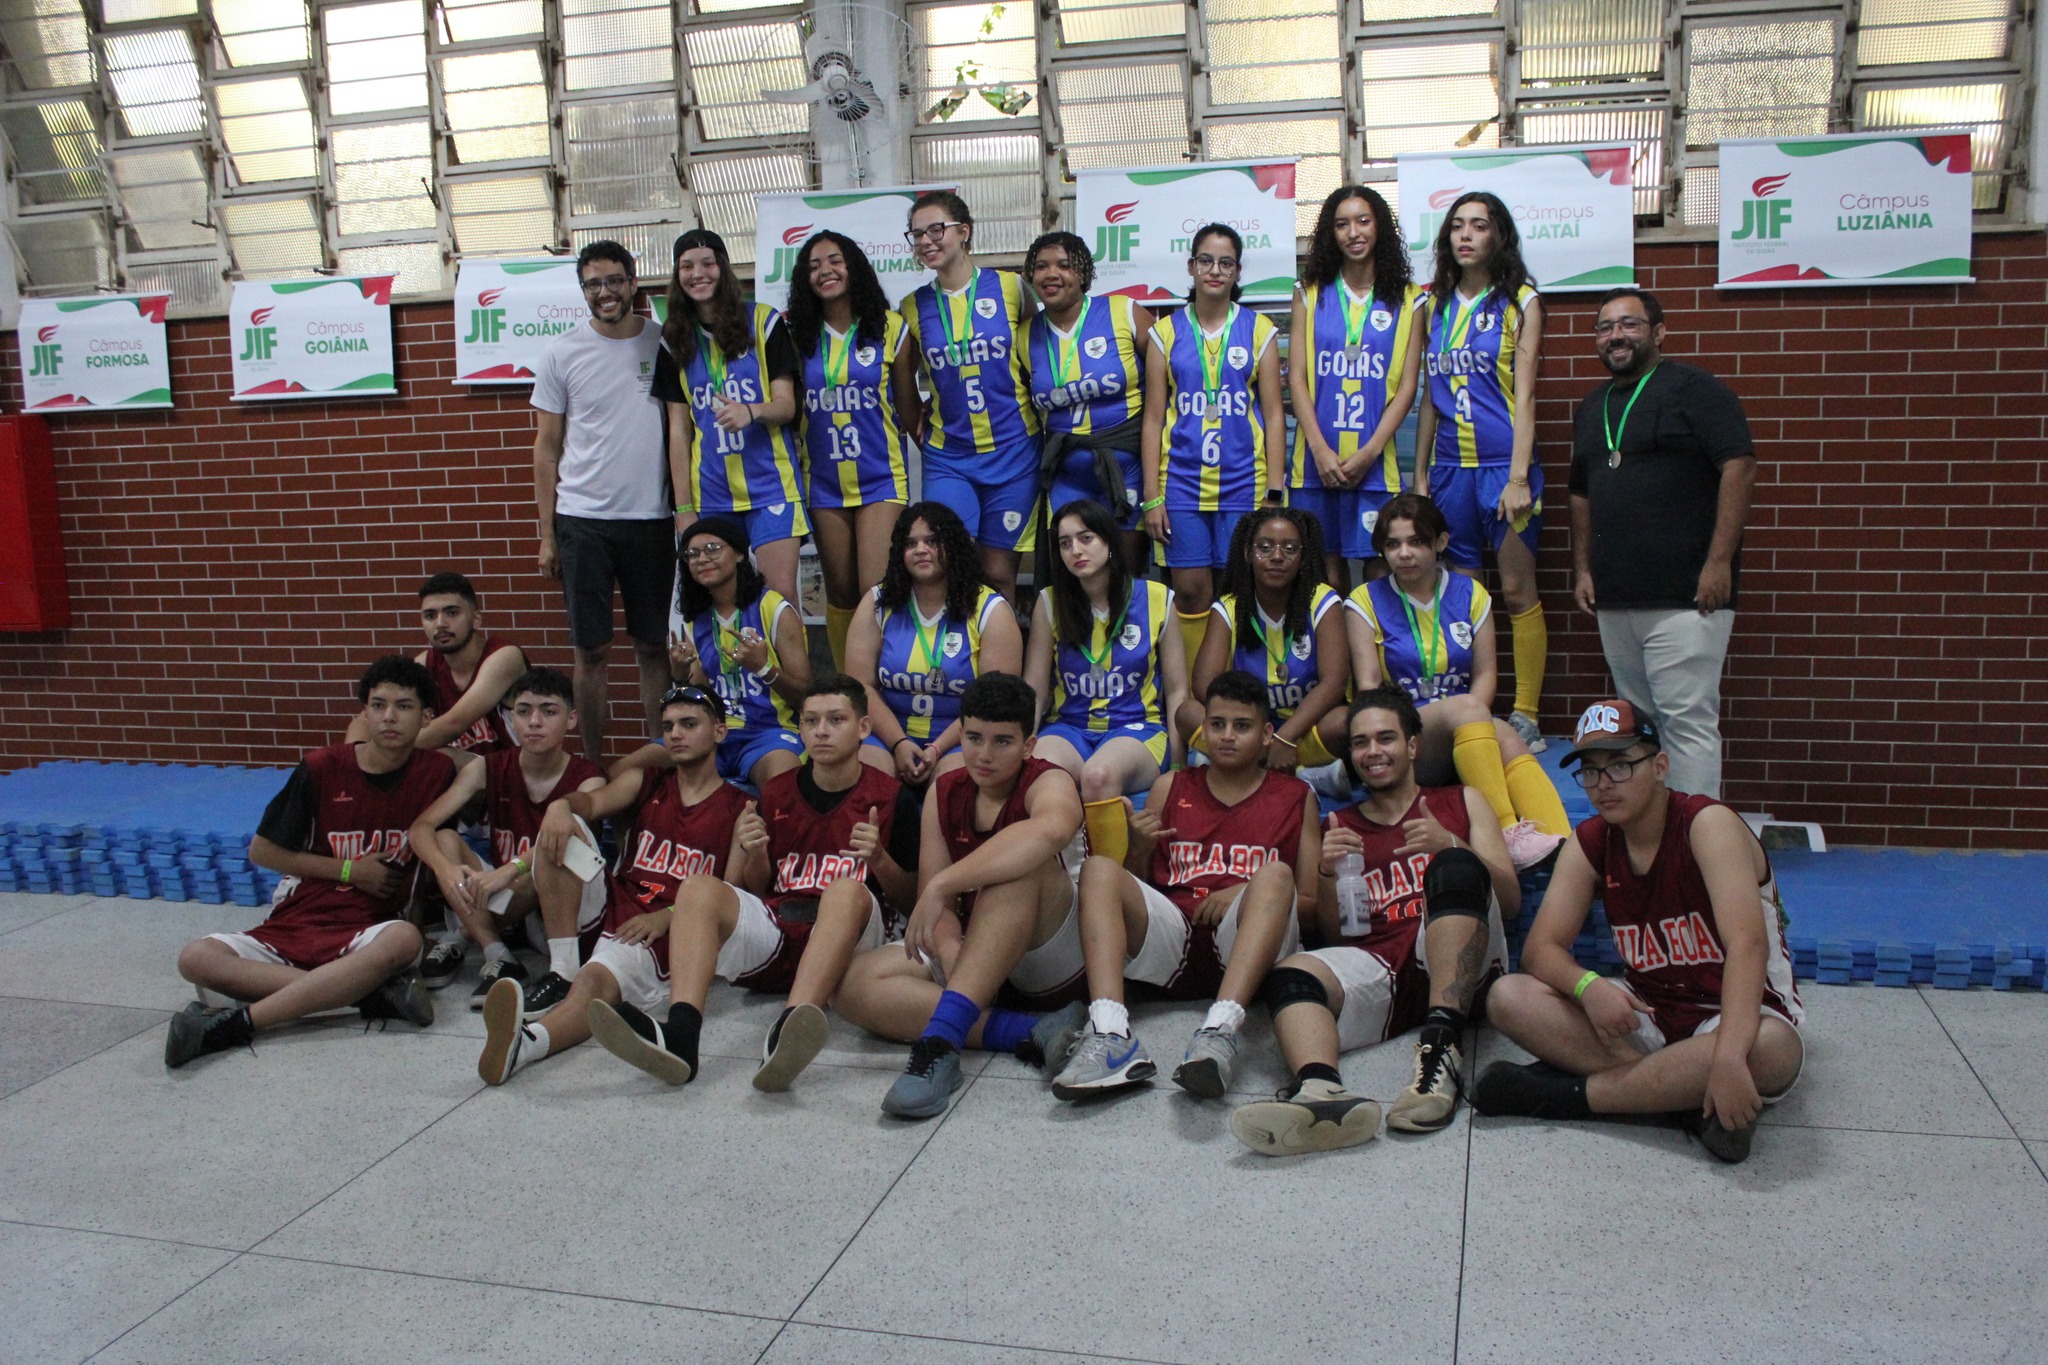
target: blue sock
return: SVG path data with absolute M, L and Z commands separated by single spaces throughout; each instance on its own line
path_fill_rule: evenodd
M 966 996 L 949 990 L 943 992 L 922 1037 L 944 1039 L 957 1050 L 965 1050 L 967 1035 L 982 1013 L 981 1008 Z
M 990 1009 L 983 1023 L 981 1048 L 990 1052 L 1011 1053 L 1029 1036 L 1039 1016 L 1032 1014 L 1000 1009 Z

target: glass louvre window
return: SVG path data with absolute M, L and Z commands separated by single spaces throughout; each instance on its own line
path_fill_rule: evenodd
M 126 215 L 128 232 L 137 249 L 148 250 L 215 245 L 217 238 L 209 216 L 209 183 L 200 149 L 192 145 L 118 151 L 109 158 L 120 203 Z
M 614 241 L 625 247 L 637 261 L 636 276 L 646 288 L 659 291 L 668 277 L 672 242 L 676 232 L 672 227 L 662 224 L 628 224 L 575 228 L 571 234 L 571 251 L 576 252 L 595 241 Z
M 124 263 L 123 274 L 126 289 L 139 293 L 167 293 L 170 297 L 169 315 L 177 318 L 219 315 L 227 312 L 229 295 L 220 260 L 210 257 L 192 260 L 138 260 L 131 257 Z
M 1499 145 L 1498 48 L 1490 40 L 1406 46 L 1371 45 L 1359 53 L 1367 161 L 1386 161 L 1403 152 L 1446 151 L 1465 146 L 1490 148 Z
M 1680 201 L 1682 221 L 1688 226 L 1716 226 L 1719 220 L 1719 166 L 1688 166 L 1683 173 Z
M 116 104 L 129 137 L 199 133 L 204 122 L 199 73 L 189 36 L 181 29 L 107 34 L 103 39 L 103 57 Z
M 393 289 L 394 297 L 414 297 L 441 292 L 447 287 L 443 248 L 438 239 L 420 242 L 383 244 L 374 246 L 343 248 L 337 253 L 340 273 L 353 276 L 376 276 L 389 274 L 395 277 Z
M 459 43 L 493 40 L 539 34 L 544 30 L 544 16 L 541 0 L 439 0 L 438 9 L 443 33 L 448 41 Z
M 569 186 L 569 212 L 576 216 L 681 208 L 681 190 L 674 161 L 678 146 L 677 108 L 673 95 L 566 105 L 562 110 Z
M 917 101 L 921 123 L 954 123 L 1011 118 L 1027 112 L 1037 93 L 1038 69 L 1032 5 L 1010 0 L 1006 3 L 935 6 L 914 11 L 913 26 L 924 51 L 922 76 Z
M 99 198 L 106 192 L 99 161 L 102 145 L 94 108 L 85 98 L 63 97 L 0 109 L 0 124 L 13 155 L 13 181 L 22 205 L 43 205 Z
M 277 278 L 315 273 L 325 265 L 319 222 L 312 197 L 295 197 L 291 199 L 222 201 L 218 208 L 237 269 L 247 278 Z
M 1190 158 L 1185 73 L 1178 59 L 1160 62 L 1127 61 L 1112 67 L 1056 67 L 1054 76 L 1065 155 L 1069 171 L 1114 166 L 1139 166 L 1184 161 Z
M 318 174 L 313 123 L 305 86 L 297 75 L 223 84 L 214 89 L 222 134 L 236 178 L 244 183 L 313 178 Z
M 793 153 L 691 159 L 687 166 L 694 195 L 700 222 L 723 236 L 734 264 L 750 264 L 754 258 L 754 232 L 756 221 L 756 197 L 761 193 L 804 190 L 811 187 L 811 171 L 807 157 Z M 666 273 L 670 263 L 664 252 L 654 268 Z
M 1664 132 L 1668 112 L 1661 108 L 1588 104 L 1524 104 L 1519 106 L 1517 118 L 1521 142 L 1528 144 L 1630 143 L 1636 148 L 1632 163 L 1635 214 L 1653 217 L 1662 211 L 1661 197 L 1664 178 Z
M 1724 140 L 1821 134 L 1827 131 L 1838 59 L 1838 26 L 1832 18 L 1765 23 L 1693 24 L 1685 30 L 1688 95 L 1686 146 L 1707 147 Z
M 0 42 L 4 42 L 12 64 L 22 84 L 31 90 L 91 84 L 96 77 L 88 27 L 79 0 L 6 0 L 0 7 Z
M 1662 74 L 1663 0 L 1520 0 L 1520 77 L 1524 86 L 1601 81 Z
M 101 0 L 102 19 L 107 25 L 190 16 L 198 13 L 198 0 Z
M 309 18 L 304 0 L 212 0 L 211 15 L 229 66 L 236 67 L 306 61 L 310 55 Z
M 564 87 L 570 91 L 672 81 L 676 75 L 669 0 L 561 0 Z
M 1297 100 L 1335 100 L 1341 97 L 1341 53 L 1343 48 L 1338 0 L 1202 0 L 1201 10 L 1208 53 L 1211 103 L 1220 105 Z
M 330 132 L 338 232 L 347 235 L 398 232 L 435 227 L 439 216 L 428 191 L 435 169 L 429 125 L 423 120 L 396 124 L 334 127 Z
M 2003 81 L 1903 87 L 1866 87 L 1858 91 L 1857 127 L 1862 130 L 1933 128 L 1968 128 L 1972 135 L 1973 209 L 1997 210 L 2003 202 L 2004 177 L 1996 173 L 2003 168 L 2010 129 L 2008 113 L 2014 102 L 2014 88 Z
M 1323 199 L 1343 181 L 1342 132 L 1341 117 L 1333 115 L 1227 123 L 1211 122 L 1204 129 L 1207 158 L 1214 160 L 1282 159 L 1296 157 L 1296 236 L 1310 235 Z
M 554 199 L 545 174 L 537 172 L 514 177 L 450 180 L 444 183 L 457 250 L 464 255 L 542 255 L 557 242 L 554 220 Z
M 439 58 L 443 97 L 457 161 L 463 164 L 550 156 L 551 148 L 547 91 L 539 53 L 531 48 Z
M 1494 14 L 1497 8 L 1496 0 L 1362 0 L 1362 20 L 1367 23 L 1417 21 L 1461 16 Z
M 786 7 L 792 0 L 697 0 L 692 7 L 698 14 L 717 14 L 769 8 Z
M 112 285 L 113 255 L 106 223 L 100 214 L 41 217 L 8 225 L 27 279 L 26 293 L 41 295 L 87 292 Z
M 328 72 L 329 113 L 338 115 L 420 107 L 427 105 L 426 50 L 422 11 L 416 0 L 385 0 L 379 3 L 322 10 Z
M 1176 0 L 1058 0 L 1057 9 L 1061 40 L 1067 44 L 1178 36 L 1185 32 L 1185 5 Z
M 760 99 L 762 89 L 797 89 L 809 83 L 808 69 L 802 58 L 802 36 L 794 23 L 778 23 L 690 29 L 683 34 L 700 133 L 706 139 L 808 135 L 811 114 L 807 106 L 773 103 Z
M 955 184 L 975 215 L 974 249 L 991 254 L 1022 253 L 1042 229 L 1044 148 L 1037 133 L 996 133 L 983 135 L 914 137 L 912 147 L 915 179 L 920 183 Z
M 2008 55 L 2011 26 L 2017 7 L 2013 0 L 1863 0 L 1859 13 L 1856 62 L 1861 67 L 1893 64 L 2001 60 Z

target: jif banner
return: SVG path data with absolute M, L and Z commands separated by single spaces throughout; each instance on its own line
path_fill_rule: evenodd
M 340 277 L 264 283 L 242 281 L 236 283 L 229 313 L 234 399 L 240 401 L 391 394 L 396 392 L 391 313 L 393 275 L 370 277 Z
M 44 412 L 167 408 L 172 406 L 166 323 L 169 295 L 100 295 L 70 299 L 28 299 L 21 302 L 19 334 L 24 411 Z
M 755 299 L 779 309 L 786 309 L 791 272 L 804 241 L 825 228 L 840 232 L 859 244 L 875 269 L 884 292 L 892 306 L 932 278 L 913 254 L 905 238 L 910 205 L 924 190 L 952 188 L 941 184 L 878 188 L 847 192 L 764 194 L 758 198 L 755 255 Z
M 1720 143 L 1720 217 L 1719 288 L 1971 282 L 1972 163 L 1970 134 L 1956 132 L 1847 134 L 1794 140 L 1745 140 Z
M 459 265 L 454 302 L 457 385 L 533 382 L 538 355 L 551 338 L 575 329 L 588 315 L 578 283 L 575 256 L 527 260 L 464 261 Z
M 1095 293 L 1127 295 L 1140 302 L 1184 299 L 1191 285 L 1188 264 L 1195 230 L 1217 221 L 1236 229 L 1245 243 L 1239 280 L 1247 303 L 1289 299 L 1295 282 L 1295 162 L 1283 161 L 1206 162 L 1159 168 L 1085 170 L 1076 173 L 1075 231 L 1089 244 L 1096 261 Z
M 1626 145 L 1525 147 L 1502 151 L 1403 154 L 1397 157 L 1400 215 L 1416 280 L 1426 283 L 1435 276 L 1435 240 L 1451 205 L 1468 190 L 1493 192 L 1508 206 L 1519 234 L 1524 261 L 1539 289 L 1545 292 L 1592 291 L 1634 282 L 1634 189 L 1631 169 L 1635 150 Z

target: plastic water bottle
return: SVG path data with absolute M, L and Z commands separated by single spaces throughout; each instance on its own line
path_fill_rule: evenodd
M 1336 872 L 1336 895 L 1341 933 L 1347 937 L 1364 937 L 1371 927 L 1371 897 L 1364 875 L 1364 860 L 1360 853 L 1347 853 L 1339 857 Z

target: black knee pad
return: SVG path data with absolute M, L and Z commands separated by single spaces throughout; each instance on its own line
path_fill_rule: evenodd
M 1487 917 L 1492 895 L 1491 875 L 1484 862 L 1468 848 L 1450 848 L 1437 853 L 1428 864 L 1424 878 L 1427 923 L 1444 916 L 1463 915 L 1483 920 Z
M 1328 1009 L 1328 994 L 1325 986 L 1314 974 L 1304 969 L 1281 966 L 1269 971 L 1261 990 L 1261 998 L 1272 1016 L 1277 1016 L 1282 1009 L 1300 1003 L 1312 1003 Z

